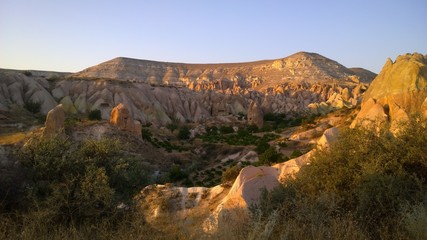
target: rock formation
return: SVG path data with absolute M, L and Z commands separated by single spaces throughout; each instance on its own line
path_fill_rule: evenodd
M 41 107 L 40 112 L 46 114 L 58 104 L 49 92 L 48 90 L 49 84 L 44 78 L 35 76 L 31 77 L 27 76 L 22 73 L 16 71 L 6 70 L 2 70 L 0 73 L 0 110 L 7 111 L 11 104 L 16 104 L 24 107 L 25 102 L 34 102 L 39 103 Z
M 141 136 L 141 125 L 138 121 L 134 120 L 129 110 L 121 103 L 120 102 L 117 106 L 112 109 L 110 117 L 110 125 L 115 126 L 120 129 L 120 130 L 125 131 L 132 133 L 137 136 Z
M 45 123 L 45 127 L 43 131 L 43 137 L 51 137 L 57 135 L 63 134 L 64 133 L 64 129 L 65 113 L 62 104 L 60 104 L 48 112 Z
M 334 61 L 314 53 L 301 52 L 282 59 L 243 63 L 221 64 L 188 64 L 159 62 L 122 58 L 117 58 L 74 74 L 64 75 L 55 75 L 54 80 L 46 78 L 50 74 L 44 73 L 27 76 L 18 71 L 0 70 L 0 110 L 7 111 L 11 104 L 23 105 L 25 101 L 31 100 L 42 103 L 42 113 L 46 113 L 58 103 L 62 103 L 66 112 L 81 114 L 86 114 L 92 110 L 99 109 L 103 119 L 109 119 L 112 108 L 120 103 L 125 104 L 135 120 L 139 121 L 143 124 L 166 125 L 174 121 L 199 123 L 222 116 L 237 115 L 241 113 L 247 114 L 251 102 L 255 100 L 263 113 L 320 113 L 326 113 L 342 107 L 353 107 L 357 104 L 366 85 L 373 73 L 360 69 L 355 72 Z
M 425 111 L 427 103 L 427 58 L 421 54 L 415 53 L 398 56 L 395 62 L 390 59 L 388 59 L 381 72 L 374 80 L 369 88 L 366 92 L 363 98 L 361 110 L 352 124 L 353 127 L 358 124 L 367 125 L 367 121 L 378 120 L 382 122 L 390 121 L 393 126 L 400 121 L 405 121 L 410 116 L 414 114 L 423 114 L 427 116 Z
M 254 100 L 253 102 L 250 103 L 247 114 L 248 124 L 253 124 L 257 126 L 258 128 L 262 128 L 263 126 L 263 113 L 261 109 Z
M 318 147 L 322 149 L 329 148 L 330 144 L 334 141 L 335 141 L 339 134 L 339 129 L 335 127 L 333 127 L 324 131 L 324 132 L 320 139 L 318 140 L 317 145 Z

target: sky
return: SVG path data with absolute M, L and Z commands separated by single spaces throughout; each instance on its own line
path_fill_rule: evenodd
M 126 57 L 160 61 L 194 63 L 212 63 L 239 62 L 283 58 L 299 51 L 314 52 L 334 60 L 348 67 L 362 67 L 378 73 L 388 57 L 394 59 L 401 54 L 416 52 L 427 54 L 427 0 L 421 0 L 350 0 L 291 0 L 141 0 L 137 1 L 123 0 L 119 1 L 101 0 L 0 0 L 0 68 L 43 70 L 76 72 L 116 57 Z

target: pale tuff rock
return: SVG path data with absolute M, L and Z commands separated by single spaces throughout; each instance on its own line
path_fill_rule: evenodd
M 115 126 L 121 130 L 124 131 L 130 132 L 137 136 L 141 136 L 141 124 L 137 121 L 133 120 L 132 116 L 130 112 L 127 107 L 121 103 L 120 103 L 111 111 L 110 120 L 110 125 Z
M 248 120 L 248 124 L 253 124 L 257 126 L 258 128 L 262 128 L 263 124 L 263 114 L 261 109 L 254 100 L 250 105 L 248 111 L 247 116 Z
M 425 114 L 424 103 L 427 96 L 427 59 L 421 54 L 415 53 L 398 56 L 395 62 L 390 59 L 388 59 L 381 72 L 374 80 L 369 88 L 364 95 L 361 110 L 352 124 L 354 126 L 365 120 L 362 119 L 374 120 L 378 117 L 380 121 L 390 121 L 395 127 L 398 122 L 407 120 L 409 115 L 416 114 Z
M 329 148 L 330 144 L 334 141 L 335 141 L 339 134 L 339 129 L 335 127 L 333 127 L 324 131 L 324 132 L 320 139 L 318 140 L 317 145 L 318 147 L 322 149 Z
M 48 112 L 45 123 L 45 126 L 43 132 L 43 137 L 48 137 L 46 138 L 52 137 L 56 135 L 60 135 L 64 133 L 64 129 L 65 113 L 62 104 L 60 104 Z
M 0 71 L 0 105 L 2 105 L 5 110 L 8 106 L 12 104 L 16 104 L 22 106 L 27 102 L 35 102 L 40 103 L 41 107 L 40 113 L 45 114 L 57 105 L 57 103 L 50 94 L 45 87 L 45 82 L 38 78 L 28 77 L 21 73 L 17 72 Z

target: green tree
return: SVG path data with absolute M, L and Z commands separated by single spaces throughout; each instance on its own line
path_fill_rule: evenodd
M 101 120 L 101 111 L 98 109 L 97 109 L 90 111 L 88 114 L 88 119 L 91 120 Z

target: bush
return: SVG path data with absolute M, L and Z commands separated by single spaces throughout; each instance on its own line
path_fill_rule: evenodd
M 282 154 L 277 152 L 274 147 L 271 147 L 271 146 L 266 150 L 260 155 L 259 154 L 259 159 L 258 163 L 262 165 L 271 165 L 272 163 L 276 163 L 281 161 L 282 157 Z
M 178 139 L 182 140 L 186 140 L 190 138 L 190 129 L 186 126 L 182 126 L 184 127 L 181 127 L 178 133 Z
M 170 170 L 169 173 L 169 179 L 174 182 L 181 180 L 188 177 L 188 174 L 182 171 L 180 167 L 177 165 L 173 165 Z
M 168 129 L 173 133 L 178 127 L 178 125 L 174 122 L 172 123 L 167 124 L 166 128 Z
M 425 142 L 427 142 L 427 120 L 413 119 L 400 128 L 400 132 L 395 136 L 391 135 L 386 129 L 350 129 L 341 133 L 337 140 L 327 149 L 317 151 L 312 160 L 310 165 L 303 166 L 294 179 L 290 179 L 280 188 L 272 192 L 264 194 L 260 204 L 252 210 L 257 218 L 262 220 L 263 224 L 268 224 L 269 218 L 275 214 L 280 215 L 274 225 L 268 226 L 278 235 L 271 238 L 289 237 L 289 232 L 283 232 L 289 226 L 303 226 L 307 229 L 311 229 L 325 238 L 340 238 L 342 233 L 336 226 L 338 220 L 347 223 L 346 227 L 354 230 L 361 239 L 408 239 L 415 236 L 425 236 L 426 232 L 413 218 L 413 209 L 421 209 L 426 206 L 427 186 L 426 172 L 427 168 L 427 155 L 425 149 Z M 316 228 L 323 225 L 322 233 L 317 232 Z M 421 213 L 420 221 L 424 221 Z
M 88 119 L 91 120 L 98 120 L 98 121 L 102 119 L 101 116 L 101 111 L 98 109 L 97 109 L 90 111 L 88 114 Z
M 299 150 L 295 150 L 291 153 L 290 157 L 291 159 L 296 158 L 304 154 Z
M 226 184 L 224 185 L 228 184 L 236 179 L 239 174 L 242 167 L 236 165 L 236 166 L 231 167 L 226 169 L 222 174 L 221 181 L 223 185 Z
M 119 141 L 105 139 L 97 141 L 89 139 L 79 144 L 73 143 L 66 139 L 58 137 L 50 139 L 33 139 L 17 153 L 21 163 L 25 167 L 29 181 L 26 193 L 28 197 L 29 206 L 37 206 L 38 211 L 45 211 L 54 223 L 67 223 L 76 224 L 95 221 L 107 217 L 111 217 L 118 213 L 117 205 L 122 202 L 130 203 L 134 194 L 148 183 L 146 171 L 141 162 L 135 159 L 127 157 L 122 153 Z
M 34 114 L 39 113 L 41 109 L 41 104 L 40 102 L 36 102 L 31 100 L 29 100 L 24 103 L 24 108 L 26 109 L 30 112 Z
M 219 129 L 219 131 L 223 134 L 235 133 L 234 132 L 234 131 L 232 127 L 230 126 L 221 126 Z

